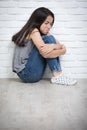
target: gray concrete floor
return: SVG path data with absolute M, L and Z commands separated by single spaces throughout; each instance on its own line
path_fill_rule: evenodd
M 32 83 L 23 83 L 18 79 L 0 79 L 0 130 L 87 130 L 87 79 L 80 79 L 78 80 L 78 84 L 75 86 L 64 86 L 52 84 L 47 79 L 45 80 L 41 80 L 40 82 L 31 84 Z

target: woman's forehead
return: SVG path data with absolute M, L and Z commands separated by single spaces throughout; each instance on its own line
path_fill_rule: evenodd
M 53 18 L 50 14 L 49 17 L 48 15 L 45 21 L 52 22 L 53 22 Z

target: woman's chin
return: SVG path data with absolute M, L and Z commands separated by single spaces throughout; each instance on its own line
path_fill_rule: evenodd
M 50 32 L 44 32 L 45 36 L 46 35 Z

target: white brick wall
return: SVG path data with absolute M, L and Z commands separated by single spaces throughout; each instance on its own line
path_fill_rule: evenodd
M 61 64 L 65 73 L 68 73 L 74 77 L 79 78 L 87 78 L 87 0 L 50 0 L 46 0 L 46 2 L 43 0 L 0 0 L 0 78 L 12 78 L 17 76 L 12 72 L 11 64 L 12 66 L 12 59 L 14 44 L 12 44 L 11 39 L 12 35 L 16 33 L 26 22 L 31 14 L 33 10 L 39 7 L 43 6 L 47 7 L 53 11 L 55 15 L 56 19 L 55 18 L 55 23 L 53 27 L 52 32 L 55 36 L 61 43 L 65 44 L 67 48 L 67 52 L 66 55 L 62 56 L 61 59 Z M 50 77 L 50 72 L 48 68 L 45 74 L 46 77 Z

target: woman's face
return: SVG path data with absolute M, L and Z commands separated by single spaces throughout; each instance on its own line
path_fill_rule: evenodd
M 46 34 L 48 34 L 52 26 L 53 22 L 53 18 L 50 14 L 42 24 L 40 27 L 40 29 L 41 33 Z

